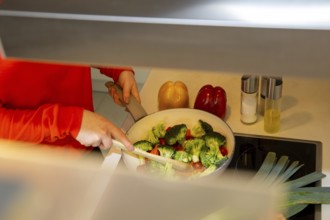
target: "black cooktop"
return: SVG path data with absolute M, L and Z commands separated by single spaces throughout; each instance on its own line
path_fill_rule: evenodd
M 321 171 L 322 161 L 322 147 L 321 142 L 315 141 L 300 140 L 283 138 L 278 138 L 263 136 L 235 134 L 235 150 L 233 158 L 227 169 L 233 171 L 238 170 L 257 171 L 263 162 L 268 152 L 275 152 L 278 158 L 283 155 L 288 156 L 291 162 L 296 161 L 300 161 L 298 162 L 305 165 L 290 178 L 295 179 L 315 171 Z M 296 215 L 290 218 L 290 220 L 320 220 L 320 205 L 309 205 L 309 206 Z M 318 185 L 319 183 L 313 184 Z

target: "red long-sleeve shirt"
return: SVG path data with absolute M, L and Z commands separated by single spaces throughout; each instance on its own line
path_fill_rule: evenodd
M 16 60 L 2 59 L 0 53 L 0 138 L 55 145 L 86 149 L 86 147 L 82 146 L 73 138 L 77 136 L 81 125 L 83 109 L 94 111 L 92 95 L 91 70 L 89 66 L 83 66 L 45 63 L 29 62 Z M 121 72 L 130 68 L 100 68 L 100 72 L 112 78 L 117 81 Z

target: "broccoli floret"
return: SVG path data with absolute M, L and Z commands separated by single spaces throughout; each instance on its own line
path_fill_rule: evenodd
M 152 128 L 152 131 L 155 137 L 159 138 L 163 138 L 165 136 L 166 130 L 164 123 L 160 123 L 158 124 Z
M 200 155 L 200 159 L 204 167 L 208 168 L 210 166 L 215 164 L 217 160 L 217 154 L 215 152 L 209 151 L 201 151 Z
M 180 144 L 181 144 L 186 140 L 187 126 L 184 124 L 177 124 L 179 125 L 174 125 L 172 128 L 167 131 L 164 137 L 165 141 L 167 145 L 173 145 L 178 142 Z
M 213 132 L 213 127 L 209 124 L 206 122 L 202 120 L 198 120 L 198 122 L 191 130 L 191 135 L 194 137 L 202 137 L 202 136 L 211 132 Z
M 146 140 L 140 140 L 136 142 L 132 145 L 135 147 L 140 149 L 144 151 L 149 151 L 153 149 L 153 144 L 150 142 Z
M 145 139 L 150 142 L 154 145 L 160 143 L 159 138 L 163 138 L 164 137 L 166 132 L 165 127 L 163 123 L 159 123 L 150 130 L 149 130 Z
M 205 145 L 205 141 L 203 139 L 199 138 L 194 138 L 196 139 L 192 139 L 185 141 L 184 146 L 185 151 L 192 155 L 192 161 L 194 162 L 198 162 L 200 161 L 199 157 L 201 150 Z
M 188 153 L 184 151 L 176 151 L 174 155 L 174 160 L 180 161 L 182 162 L 189 163 L 192 159 L 192 155 L 191 155 Z
M 214 165 L 218 167 L 225 161 L 229 158 L 227 157 L 222 155 L 219 147 L 225 144 L 226 143 L 226 139 L 224 136 L 217 132 L 212 132 L 203 136 L 203 137 L 205 141 L 205 147 L 200 154 L 200 158 L 202 163 L 205 167 L 210 167 L 208 166 Z
M 161 156 L 167 158 L 173 158 L 176 151 L 175 150 L 173 147 L 165 145 L 159 145 L 158 148 L 159 151 Z
M 214 166 L 219 167 L 227 158 L 216 152 L 210 151 L 211 150 L 207 151 L 201 151 L 200 155 L 200 159 L 204 167 L 209 168 L 207 167 Z
M 154 145 L 159 143 L 159 140 L 155 135 L 152 130 L 149 130 L 146 137 L 146 140 L 150 142 Z
M 147 162 L 148 172 L 152 173 L 155 172 L 159 171 L 159 170 L 163 169 L 163 167 L 164 165 L 160 163 L 153 160 L 148 160 Z
M 226 138 L 224 136 L 217 132 L 211 132 L 203 136 L 204 140 L 205 140 L 205 144 L 210 150 L 215 151 L 219 151 L 219 147 L 225 145 L 226 143 Z
M 165 165 L 155 161 L 151 160 L 147 162 L 147 168 L 149 173 L 157 176 L 168 177 L 174 177 L 175 175 L 175 171 L 170 163 L 166 163 Z

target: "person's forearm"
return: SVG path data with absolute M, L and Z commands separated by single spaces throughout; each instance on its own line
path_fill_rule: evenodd
M 40 143 L 44 141 L 52 142 L 70 135 L 76 137 L 79 131 L 81 124 L 82 113 L 83 109 L 76 107 L 66 107 L 58 105 L 44 105 L 35 110 L 16 110 L 0 107 L 0 138 Z

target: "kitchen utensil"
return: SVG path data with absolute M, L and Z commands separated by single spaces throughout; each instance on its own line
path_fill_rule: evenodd
M 188 128 L 191 128 L 198 123 L 198 120 L 202 120 L 208 123 L 212 126 L 214 130 L 220 133 L 225 136 L 227 141 L 226 146 L 228 150 L 228 160 L 219 167 L 213 174 L 220 173 L 228 166 L 233 156 L 235 145 L 235 140 L 234 135 L 230 127 L 220 118 L 208 112 L 196 109 L 185 108 L 181 108 L 169 109 L 156 112 L 148 115 L 141 105 L 136 100 L 132 95 L 129 102 L 126 106 L 127 109 L 135 120 L 135 122 L 128 130 L 126 134 L 132 143 L 145 138 L 146 135 L 151 128 L 160 122 L 162 122 L 167 126 L 171 126 L 182 123 L 186 124 Z M 134 153 L 125 151 L 127 152 L 123 152 L 123 160 L 126 166 L 129 170 L 136 171 L 137 167 L 143 163 Z M 114 87 L 117 91 L 122 98 L 122 89 L 117 85 L 112 82 L 107 82 L 106 85 L 108 87 Z M 136 108 L 140 112 L 138 113 L 135 112 Z
M 174 169 L 183 170 L 187 170 L 191 169 L 191 166 L 189 164 L 178 161 L 153 154 L 147 152 L 137 148 L 135 148 L 134 151 L 130 151 L 130 153 L 138 155 L 148 159 L 156 161 L 163 164 L 170 163 Z M 117 147 L 121 149 L 122 150 L 127 151 L 124 145 L 118 141 L 117 140 L 113 140 L 113 146 L 111 147 Z
M 122 155 L 121 148 L 115 147 L 117 146 L 112 146 L 108 152 L 102 164 L 102 168 L 114 170 L 117 166 L 120 161 Z
M 127 109 L 128 109 L 134 120 L 136 121 L 143 117 L 147 115 L 146 111 L 144 109 L 140 103 L 132 96 L 131 95 L 129 102 L 130 103 L 125 104 Z M 109 81 L 104 85 L 108 88 L 115 88 L 120 97 L 122 97 L 122 89 L 117 85 L 110 81 Z

